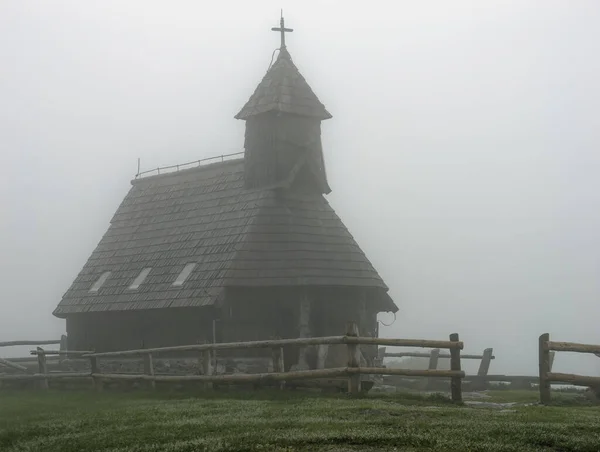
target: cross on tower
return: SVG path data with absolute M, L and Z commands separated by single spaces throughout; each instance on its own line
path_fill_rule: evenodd
M 274 27 L 270 30 L 280 32 L 281 36 L 281 47 L 282 49 L 286 47 L 285 40 L 285 33 L 288 32 L 293 32 L 293 29 L 289 28 L 285 28 L 283 15 L 281 11 L 280 27 Z

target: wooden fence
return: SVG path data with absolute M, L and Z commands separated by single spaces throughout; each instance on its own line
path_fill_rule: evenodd
M 328 378 L 347 378 L 348 393 L 355 394 L 361 392 L 361 375 L 397 375 L 413 377 L 427 377 L 450 378 L 452 401 L 462 401 L 462 387 L 461 380 L 466 376 L 461 369 L 461 351 L 464 347 L 457 334 L 451 334 L 448 341 L 374 338 L 370 337 L 359 337 L 357 323 L 349 322 L 344 336 L 337 336 L 270 340 L 247 342 L 202 344 L 96 353 L 90 351 L 66 352 L 58 350 L 44 350 L 38 347 L 33 353 L 38 357 L 38 373 L 31 375 L 0 375 L 0 380 L 33 380 L 38 382 L 40 388 L 47 389 L 49 380 L 71 378 L 91 378 L 94 388 L 101 390 L 104 382 L 123 380 L 147 382 L 149 388 L 154 388 L 157 382 L 202 382 L 207 387 L 211 387 L 213 383 L 220 384 L 236 383 L 269 384 L 275 383 L 282 388 L 286 381 Z M 360 367 L 360 345 L 415 347 L 450 350 L 451 370 L 424 370 L 390 369 L 379 367 Z M 348 361 L 346 367 L 308 370 L 297 370 L 285 372 L 283 365 L 283 346 L 302 346 L 334 345 L 342 344 L 347 346 Z M 213 365 L 213 354 L 219 350 L 252 349 L 269 347 L 271 351 L 273 372 L 252 374 L 216 374 Z M 180 352 L 197 352 L 202 362 L 202 375 L 156 375 L 154 369 L 153 358 L 162 353 L 177 353 Z M 46 364 L 46 356 L 65 353 L 89 359 L 91 372 L 48 372 Z M 98 361 L 107 358 L 121 358 L 124 357 L 142 357 L 144 364 L 144 374 L 120 374 L 100 372 Z
M 386 347 L 382 347 L 378 349 L 378 360 L 382 366 L 385 358 L 402 358 L 406 357 L 425 358 L 429 358 L 428 370 L 437 370 L 439 359 L 451 359 L 451 353 L 440 353 L 440 348 L 432 349 L 430 353 L 416 352 L 388 352 Z M 481 355 L 471 354 L 461 354 L 461 359 L 481 360 L 477 375 L 480 378 L 477 380 L 479 384 L 485 383 L 485 378 L 488 374 L 491 362 L 491 360 L 495 359 L 492 348 L 486 348 Z M 464 378 L 471 378 L 468 376 Z
M 600 357 L 600 345 L 596 345 L 565 342 L 551 342 L 548 332 L 539 336 L 539 380 L 540 402 L 547 405 L 551 400 L 551 383 L 559 383 L 580 386 L 600 387 L 600 377 L 583 376 L 574 374 L 558 373 L 551 372 L 551 355 L 552 351 L 563 352 L 592 353 Z
M 0 347 L 29 346 L 51 345 L 60 344 L 60 350 L 67 350 L 67 336 L 62 335 L 60 339 L 44 340 L 30 340 L 8 341 L 0 342 Z M 20 357 L 18 358 L 12 358 L 8 359 L 0 358 L 0 367 L 6 367 L 21 372 L 28 372 L 28 368 L 23 365 L 23 363 L 32 363 L 32 357 Z

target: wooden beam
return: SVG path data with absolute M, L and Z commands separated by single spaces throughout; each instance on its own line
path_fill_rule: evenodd
M 27 368 L 23 366 L 7 360 L 5 359 L 0 358 L 0 365 L 24 372 L 30 372 Z
M 68 343 L 67 336 L 65 335 L 61 335 L 60 344 L 60 351 L 62 351 L 66 352 L 68 349 Z M 62 362 L 65 358 L 66 354 L 59 354 L 59 360 Z M 47 353 L 46 356 L 48 356 Z
M 58 350 L 45 350 L 45 352 L 46 356 L 53 355 L 65 355 L 80 356 L 94 353 L 94 351 L 80 351 Z M 31 350 L 30 353 L 32 355 L 37 355 L 37 350 Z
M 429 358 L 431 354 L 422 352 L 391 352 L 389 353 L 384 353 L 384 357 L 408 357 Z M 461 354 L 461 359 L 465 359 L 480 360 L 484 358 L 484 355 L 468 354 Z M 440 353 L 438 357 L 445 359 L 450 359 L 451 355 L 448 353 Z M 494 360 L 496 357 L 492 355 L 490 359 Z M 380 350 L 385 350 L 385 348 L 381 348 Z
M 61 344 L 60 338 L 59 340 L 41 340 L 37 341 L 33 340 L 13 341 L 8 341 L 0 342 L 0 347 L 17 346 L 29 346 L 46 345 Z
M 37 352 L 38 364 L 39 374 L 46 375 L 48 372 L 45 354 L 42 348 L 38 347 Z M 48 390 L 49 387 L 47 379 L 43 379 L 39 381 L 39 388 L 43 390 Z
M 302 294 L 299 305 L 298 329 L 300 338 L 306 338 L 310 337 L 310 319 L 311 303 L 305 291 Z M 308 351 L 306 346 L 301 346 L 299 350 L 298 363 L 299 369 L 308 369 L 307 353 Z
M 353 368 L 344 367 L 327 369 L 297 371 L 278 373 L 236 374 L 213 375 L 209 376 L 199 375 L 160 375 L 150 376 L 143 374 L 93 374 L 92 377 L 105 380 L 149 380 L 169 382 L 184 382 L 188 381 L 234 383 L 249 383 L 279 381 L 342 377 L 350 375 L 373 374 L 395 375 L 419 377 L 429 377 L 436 376 L 442 378 L 464 378 L 464 371 L 454 371 L 438 370 L 434 371 L 422 370 L 370 368 L 371 367 Z
M 348 373 L 353 374 L 357 373 L 359 374 L 382 375 L 389 375 L 413 377 L 427 377 L 450 378 L 457 378 L 461 379 L 466 377 L 464 371 L 440 370 L 420 370 L 406 369 L 370 367 L 361 367 L 359 368 L 348 368 Z
M 485 376 L 488 374 L 490 365 L 493 358 L 494 360 L 493 352 L 493 348 L 488 348 L 484 350 L 482 357 L 480 365 L 478 371 L 478 376 Z M 461 355 L 461 359 L 466 357 L 463 355 Z
M 568 342 L 557 342 L 547 341 L 547 350 L 572 352 L 587 353 L 591 353 L 593 354 L 600 353 L 600 345 L 584 344 Z
M 203 354 L 202 367 L 203 375 L 208 376 L 213 375 L 212 354 L 211 350 L 206 350 L 201 353 Z M 204 390 L 208 390 L 212 389 L 212 383 L 208 382 L 209 383 L 205 383 Z
M 272 365 L 274 373 L 285 373 L 284 362 L 284 351 L 283 347 L 272 347 Z M 279 382 L 279 389 L 285 389 L 285 381 Z
M 92 355 L 91 357 L 90 355 L 90 362 L 91 374 L 93 378 L 92 380 L 92 384 L 94 388 L 98 391 L 102 391 L 103 389 L 103 383 L 100 378 L 93 377 L 96 375 L 100 375 L 100 372 L 99 367 L 97 361 L 97 357 Z
M 505 382 L 522 382 L 539 383 L 539 377 L 537 376 L 507 375 L 487 375 L 483 376 L 477 375 L 467 375 L 465 378 L 466 381 L 470 381 Z
M 65 379 L 71 379 L 88 378 L 92 376 L 91 372 L 52 372 L 47 374 L 7 375 L 0 375 L 0 380 L 28 381 L 35 380 L 42 380 Z
M 551 400 L 551 394 L 550 381 L 547 376 L 550 372 L 549 355 L 549 333 L 544 333 L 539 338 L 539 380 L 540 402 L 543 404 L 548 404 Z
M 324 369 L 325 367 L 329 349 L 329 345 L 325 344 L 321 344 L 317 346 L 317 369 Z
M 493 348 L 488 348 L 484 350 L 480 363 L 477 374 L 478 376 L 483 377 L 487 376 L 491 362 L 493 358 Z M 474 390 L 479 391 L 488 389 L 489 385 L 487 380 L 483 379 L 480 379 L 473 382 L 471 389 Z M 461 355 L 461 360 L 465 356 Z
M 442 341 L 430 340 L 406 339 L 397 339 L 377 338 L 363 337 L 357 338 L 345 337 L 345 343 L 358 343 L 366 345 L 380 345 L 391 346 L 414 347 L 429 348 L 452 349 L 461 349 L 465 348 L 463 342 Z
M 207 344 L 198 344 L 182 346 L 143 349 L 87 354 L 81 356 L 88 357 L 92 356 L 101 357 L 131 356 L 142 355 L 149 352 L 155 354 L 159 353 L 172 352 L 214 350 L 241 349 L 260 348 L 269 348 L 275 346 L 281 346 L 294 345 L 303 346 L 325 344 L 353 344 L 398 346 L 432 348 L 457 349 L 462 349 L 464 346 L 463 342 L 441 341 L 406 339 L 388 339 L 365 337 L 333 336 L 323 337 L 271 340 L 244 342 Z
M 144 374 L 151 376 L 154 376 L 154 369 L 152 355 L 153 354 L 149 353 L 145 355 L 144 356 L 143 366 L 144 368 Z M 153 390 L 155 389 L 155 383 L 154 381 L 150 381 L 148 387 Z
M 454 402 L 462 402 L 462 381 L 460 377 L 452 377 L 451 382 L 451 397 Z M 461 363 L 460 348 L 454 348 L 450 350 L 451 358 L 451 370 L 455 372 L 461 372 Z M 458 333 L 454 333 L 450 335 L 450 341 L 458 343 L 459 341 L 459 337 Z
M 14 358 L 10 358 L 10 362 L 15 363 L 20 363 L 37 364 L 37 352 L 34 356 L 20 357 Z M 57 356 L 46 356 L 46 360 L 49 361 L 59 361 L 59 357 Z
M 360 368 L 360 350 L 358 344 L 349 343 L 347 346 L 348 358 L 348 368 Z M 361 383 L 360 374 L 357 373 L 350 376 L 348 380 L 348 393 L 353 394 L 358 394 L 361 390 Z M 346 335 L 350 337 L 358 337 L 359 332 L 358 325 L 354 322 L 348 322 L 346 328 Z
M 437 369 L 440 351 L 440 349 L 432 349 L 429 358 L 428 370 L 435 370 Z
M 428 366 L 428 370 L 437 370 L 440 352 L 440 349 L 432 349 L 430 353 Z M 424 381 L 423 388 L 426 390 L 430 388 L 433 384 L 432 380 L 429 379 Z
M 242 342 L 227 343 L 205 344 L 197 344 L 181 346 L 177 346 L 120 351 L 95 353 L 83 355 L 85 357 L 93 356 L 102 357 L 135 356 L 150 352 L 154 354 L 162 353 L 192 351 L 215 350 L 245 349 L 258 348 L 270 348 L 276 346 L 299 345 L 340 344 L 346 344 L 345 336 L 331 336 L 327 337 L 308 338 L 292 339 L 284 339 Z
M 223 383 L 260 383 L 274 381 L 282 381 L 321 378 L 331 378 L 345 376 L 349 375 L 346 367 L 339 368 L 297 371 L 277 373 L 237 374 L 228 374 L 207 376 L 201 375 L 160 375 L 150 376 L 142 374 L 92 374 L 94 378 L 105 380 L 154 380 L 160 382 L 180 382 L 193 381 Z
M 585 386 L 600 387 L 600 377 L 580 376 L 582 375 L 559 373 L 547 373 L 547 381 L 557 383 L 564 383 L 579 386 Z

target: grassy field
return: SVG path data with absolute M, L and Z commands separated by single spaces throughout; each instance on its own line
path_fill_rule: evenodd
M 179 394 L 151 393 L 34 392 L 0 392 L 0 451 L 17 451 L 55 452 L 105 451 L 118 452 L 151 451 L 187 452 L 198 451 L 371 451 L 379 450 L 422 451 L 600 451 L 600 407 L 568 406 L 551 407 L 523 406 L 508 409 L 455 406 L 439 396 L 398 395 L 351 398 L 344 395 L 321 396 L 289 392 Z M 538 398 L 535 392 L 498 391 L 485 401 L 534 401 Z

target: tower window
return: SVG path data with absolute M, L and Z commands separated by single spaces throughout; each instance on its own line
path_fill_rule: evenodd
M 105 282 L 107 280 L 111 273 L 109 270 L 108 272 L 104 272 L 96 281 L 92 286 L 88 292 L 92 292 L 97 293 L 101 287 Z
M 144 281 L 152 269 L 153 268 L 144 268 L 140 273 L 134 280 L 132 284 L 129 287 L 130 290 L 134 290 L 139 288 L 140 286 Z
M 182 286 L 197 265 L 196 263 L 189 263 L 185 265 L 185 266 L 174 282 L 172 286 Z

